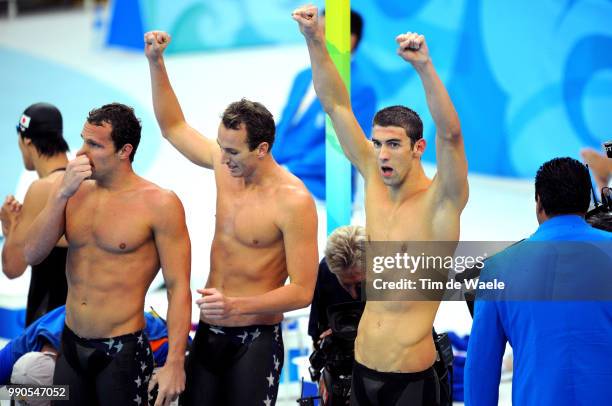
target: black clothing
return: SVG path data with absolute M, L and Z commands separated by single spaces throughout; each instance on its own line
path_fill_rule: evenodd
M 65 325 L 62 337 L 62 353 L 56 363 L 53 380 L 53 385 L 69 385 L 69 400 L 52 402 L 58 405 L 94 406 L 147 405 L 149 401 L 148 392 L 148 385 L 154 366 L 153 355 L 146 336 L 143 331 L 111 338 L 85 339 L 78 336 Z
M 32 266 L 31 273 L 31 278 L 28 296 L 26 312 L 26 327 L 45 314 L 60 306 L 65 305 L 67 294 L 66 265 L 67 247 L 54 247 L 49 255 L 40 264 Z
M 275 405 L 284 355 L 284 350 L 280 325 L 260 325 L 240 327 L 228 327 L 212 326 L 200 321 L 187 361 L 186 370 L 187 379 L 185 392 L 181 396 L 180 404 L 188 406 L 211 405 L 235 406 L 262 405 Z
M 337 278 L 330 270 L 324 258 L 320 263 L 319 267 L 317 280 L 312 301 L 309 320 L 308 333 L 312 338 L 314 343 L 318 342 L 320 334 L 329 328 L 329 322 L 327 314 L 327 310 L 330 305 L 349 302 L 361 301 L 361 289 L 357 290 L 359 297 L 355 299 L 342 287 Z
M 352 378 L 350 406 L 439 406 L 440 402 L 438 378 L 433 367 L 423 371 L 414 373 L 377 372 L 355 361 Z

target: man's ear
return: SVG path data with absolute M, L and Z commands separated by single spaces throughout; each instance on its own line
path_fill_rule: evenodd
M 543 209 L 540 197 L 537 193 L 536 195 L 536 212 L 538 213 L 545 214 L 544 209 Z
M 426 147 L 426 142 L 424 138 L 421 138 L 414 143 L 413 148 L 413 152 L 415 157 L 421 158 L 425 151 Z
M 257 148 L 257 157 L 258 159 L 262 159 L 268 154 L 270 146 L 269 143 L 265 142 L 263 142 L 259 144 Z
M 133 146 L 130 144 L 124 144 L 119 151 L 119 155 L 120 159 L 128 159 L 128 161 L 133 150 Z
M 350 37 L 350 41 L 351 51 L 352 54 L 355 50 L 357 44 L 358 38 L 357 40 L 357 35 L 352 33 Z

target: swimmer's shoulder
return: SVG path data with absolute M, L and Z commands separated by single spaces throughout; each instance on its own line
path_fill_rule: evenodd
M 29 209 L 33 208 L 35 212 L 41 211 L 44 207 L 53 189 L 54 183 L 49 181 L 48 179 L 43 178 L 35 180 L 31 183 L 24 197 L 23 205 Z
M 35 180 L 31 183 L 29 187 L 27 192 L 27 196 L 34 196 L 39 197 L 44 195 L 48 195 L 52 189 L 55 181 L 48 178 L 43 178 Z
M 296 215 L 307 218 L 313 216 L 316 218 L 316 208 L 314 200 L 311 194 L 301 180 L 290 173 L 291 178 L 288 178 L 286 182 L 279 183 L 275 192 L 276 193 L 275 200 L 278 204 L 279 212 L 291 216 Z
M 283 168 L 279 181 L 277 183 L 276 192 L 279 198 L 288 197 L 299 199 L 311 199 L 312 201 L 312 196 L 305 185 L 302 180 L 290 172 Z
M 163 211 L 168 209 L 182 207 L 182 203 L 176 193 L 172 190 L 163 188 L 152 182 L 144 179 L 143 178 L 139 187 L 139 193 L 142 199 L 147 202 L 150 207 L 155 210 Z
M 64 175 L 64 171 L 58 171 L 53 173 L 52 173 L 47 176 L 37 179 L 32 182 L 28 188 L 28 193 L 32 193 L 38 196 L 42 194 L 43 195 L 48 195 L 51 191 L 55 185 L 61 183 Z

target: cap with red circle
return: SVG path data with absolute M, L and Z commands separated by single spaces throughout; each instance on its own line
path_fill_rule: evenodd
M 48 103 L 37 103 L 28 107 L 21 116 L 16 130 L 24 136 L 31 139 L 40 136 L 47 136 L 51 135 L 58 136 L 62 136 L 63 124 L 62 116 L 59 110 L 55 106 Z

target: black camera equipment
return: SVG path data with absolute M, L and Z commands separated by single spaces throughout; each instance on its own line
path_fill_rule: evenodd
M 320 398 L 323 405 L 328 406 L 349 405 L 352 372 L 354 361 L 354 344 L 361 315 L 365 306 L 364 302 L 356 301 L 332 305 L 327 310 L 328 317 L 331 334 L 322 339 L 318 349 L 313 352 L 310 357 L 310 369 L 311 379 L 315 382 L 319 382 L 319 397 L 302 397 L 297 401 L 301 405 L 311 405 L 314 398 Z
M 612 140 L 604 143 L 603 146 L 606 152 L 608 158 L 612 158 Z
M 432 332 L 437 354 L 437 359 L 433 366 L 440 383 L 440 405 L 444 406 L 448 405 L 449 406 L 453 404 L 453 395 L 452 391 L 453 387 L 453 362 L 454 358 L 451 341 L 447 333 L 437 334 L 434 328 Z

